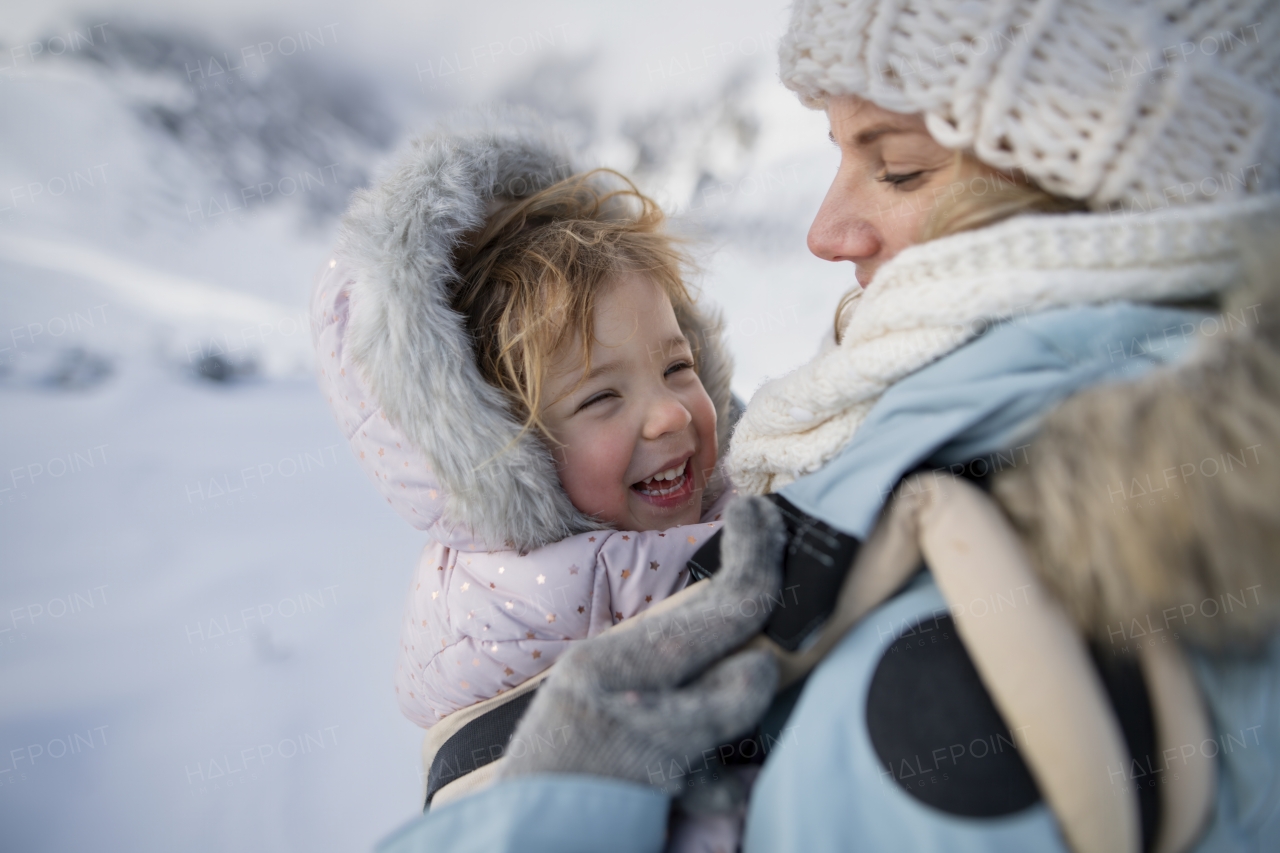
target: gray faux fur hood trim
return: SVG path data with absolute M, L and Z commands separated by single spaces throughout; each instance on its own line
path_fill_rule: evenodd
M 390 173 L 373 187 L 356 193 L 344 218 L 336 254 L 352 274 L 347 344 L 350 355 L 389 421 L 422 453 L 445 492 L 444 523 L 465 526 L 479 542 L 528 550 L 603 525 L 574 508 L 559 483 L 551 453 L 532 431 L 523 433 L 501 393 L 482 379 L 462 317 L 449 307 L 447 284 L 453 280 L 452 253 L 463 236 L 479 228 L 491 203 L 522 198 L 578 172 L 567 147 L 529 117 L 504 116 L 480 120 L 461 130 L 455 125 L 416 139 L 398 156 Z M 717 314 L 695 307 L 676 316 L 694 348 L 701 380 L 716 408 L 721 454 L 726 449 L 734 412 L 730 389 L 731 361 L 720 340 Z M 720 484 L 718 477 L 708 488 L 707 506 Z

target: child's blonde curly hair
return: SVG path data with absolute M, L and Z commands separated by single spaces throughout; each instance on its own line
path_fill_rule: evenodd
M 659 285 L 677 308 L 692 302 L 684 277 L 693 265 L 680 240 L 666 231 L 663 211 L 626 177 L 610 169 L 599 169 L 567 178 L 529 196 L 496 205 L 480 230 L 455 249 L 454 266 L 458 276 L 451 292 L 451 307 L 463 315 L 478 366 L 485 380 L 506 393 L 525 430 L 535 426 L 548 435 L 539 413 L 554 401 L 544 400 L 544 382 L 554 361 L 576 338 L 585 375 L 589 370 L 596 300 L 620 273 L 643 273 Z

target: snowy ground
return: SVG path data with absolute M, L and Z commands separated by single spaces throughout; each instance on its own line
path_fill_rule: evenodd
M 420 808 L 419 730 L 398 715 L 390 684 L 402 598 L 422 538 L 384 507 L 356 467 L 313 383 L 304 313 L 311 273 L 324 261 L 342 202 L 413 129 L 478 99 L 526 103 L 555 113 L 591 161 L 632 171 L 705 242 L 703 292 L 726 309 L 725 335 L 738 360 L 735 389 L 746 398 L 763 379 L 804 361 L 815 347 L 851 274 L 806 255 L 803 233 L 835 164 L 822 117 L 805 111 L 771 79 L 773 45 L 784 23 L 780 7 L 698 13 L 683 31 L 669 28 L 679 3 L 645 12 L 642 45 L 608 17 L 621 7 L 556 6 L 540 18 L 512 9 L 504 30 L 451 11 L 415 48 L 402 38 L 381 51 L 372 39 L 387 16 L 327 31 L 351 35 L 325 49 L 323 66 L 264 62 L 257 75 L 219 93 L 180 70 L 251 42 L 233 33 L 193 36 L 171 23 L 140 41 L 137 20 L 104 16 L 98 57 L 21 58 L 14 48 L 89 25 L 21 19 L 23 29 L 0 37 L 0 450 L 0 821 L 4 850 L 364 850 Z M 544 30 L 557 38 L 535 60 L 496 62 L 468 76 L 445 73 L 451 45 L 502 44 Z M 297 11 L 254 32 L 317 32 L 340 14 L 301 19 Z M 209 354 L 234 375 L 231 382 L 211 382 L 196 370 Z M 283 198 L 286 181 L 325 174 L 325 185 Z

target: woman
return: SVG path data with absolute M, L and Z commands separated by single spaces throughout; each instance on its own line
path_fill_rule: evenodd
M 1117 4 L 1076 0 L 978 3 L 800 0 L 781 50 L 783 82 L 828 116 L 842 164 L 809 234 L 810 249 L 831 262 L 853 261 L 861 288 L 841 302 L 834 343 L 797 371 L 767 385 L 752 399 L 730 445 L 734 479 L 745 494 L 779 493 L 794 508 L 862 541 L 893 518 L 885 503 L 912 471 L 944 471 L 983 482 L 1032 556 L 1036 583 L 1053 591 L 1078 634 L 1093 640 L 1097 672 L 1134 761 L 1076 786 L 1130 799 L 1143 814 L 1114 849 L 1264 849 L 1280 832 L 1280 655 L 1276 602 L 1280 472 L 1267 459 L 1280 438 L 1280 329 L 1274 315 L 1274 269 L 1249 257 L 1250 243 L 1274 243 L 1280 206 L 1280 50 L 1264 3 Z M 1092 849 L 1089 812 L 1063 817 L 1051 772 L 1009 757 L 999 769 L 967 740 L 968 765 L 949 742 L 916 743 L 911 766 L 885 760 L 895 721 L 982 714 L 983 691 L 963 650 L 936 670 L 898 665 L 920 633 L 964 616 L 938 589 L 936 565 L 856 625 L 811 674 L 750 797 L 744 849 Z M 389 842 L 386 849 L 662 849 L 669 801 L 646 783 L 665 757 L 696 754 L 759 713 L 775 682 L 767 661 L 751 652 L 726 656 L 761 623 L 741 619 L 684 656 L 641 632 L 593 641 L 562 661 L 516 731 L 527 740 L 558 722 L 568 727 L 559 747 L 510 761 L 500 785 L 432 813 Z M 768 506 L 748 500 L 728 518 L 723 574 L 704 586 L 700 609 L 776 589 L 781 534 Z M 1210 736 L 1161 751 L 1150 746 L 1161 711 L 1150 668 L 1137 675 L 1128 658 L 1157 640 L 1189 658 L 1194 681 L 1179 707 L 1207 705 Z M 1202 757 L 1217 771 L 1193 809 L 1162 793 Z M 1050 689 L 1055 663 L 1025 654 L 1025 694 Z M 973 770 L 977 781 L 961 790 L 945 775 Z M 1064 743 L 1063 756 L 1094 744 Z

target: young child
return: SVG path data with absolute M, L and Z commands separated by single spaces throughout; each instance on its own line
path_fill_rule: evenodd
M 428 728 L 453 711 L 497 695 L 546 669 L 573 641 L 595 635 L 686 586 L 686 562 L 716 529 L 729 492 L 717 465 L 731 425 L 730 361 L 682 283 L 682 256 L 666 232 L 660 210 L 617 173 L 573 174 L 563 153 L 537 133 L 505 128 L 422 138 L 381 184 L 357 195 L 346 217 L 338 250 L 319 276 L 313 297 L 313 330 L 323 390 L 354 450 L 386 499 L 407 521 L 432 535 L 411 582 L 395 684 L 403 713 Z

